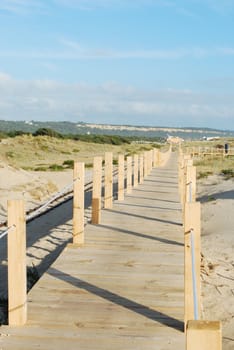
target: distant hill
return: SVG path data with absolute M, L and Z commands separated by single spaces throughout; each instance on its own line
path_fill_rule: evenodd
M 75 123 L 66 121 L 60 122 L 51 122 L 29 121 L 12 121 L 0 120 L 0 131 L 6 132 L 15 131 L 20 131 L 32 133 L 41 128 L 49 128 L 63 134 L 97 134 L 118 135 L 125 136 L 148 137 L 150 138 L 155 137 L 166 138 L 168 135 L 180 137 L 184 139 L 200 139 L 204 137 L 220 137 L 225 138 L 234 137 L 234 131 L 230 130 L 221 130 L 205 128 L 177 128 L 163 127 L 141 126 L 127 125 L 95 124 L 80 122 Z

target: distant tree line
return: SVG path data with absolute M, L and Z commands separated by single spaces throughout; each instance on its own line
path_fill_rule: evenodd
M 138 141 L 140 140 L 144 141 L 159 142 L 164 142 L 165 140 L 164 138 L 160 137 L 147 138 L 143 137 L 131 136 L 109 135 L 103 134 L 63 134 L 56 131 L 50 128 L 40 128 L 32 133 L 19 130 L 12 131 L 6 132 L 0 131 L 0 139 L 9 137 L 13 138 L 18 136 L 27 135 L 31 135 L 35 137 L 40 136 L 46 136 L 59 139 L 69 139 L 79 141 L 94 143 L 103 144 L 120 145 L 125 144 L 129 144 L 134 141 Z

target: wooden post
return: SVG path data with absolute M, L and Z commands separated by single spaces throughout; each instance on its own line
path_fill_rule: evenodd
M 151 170 L 151 169 L 152 163 L 151 165 L 152 162 L 151 153 L 150 149 L 147 153 L 147 162 L 148 174 L 150 174 Z
M 84 241 L 84 182 L 85 172 L 84 163 L 78 162 L 74 162 L 73 179 L 74 183 L 73 210 L 73 244 L 80 246 L 83 245 Z
M 221 323 L 218 321 L 198 321 L 190 320 L 187 325 L 186 340 L 186 350 L 222 350 L 222 334 Z
M 158 154 L 158 166 L 162 165 L 161 164 L 161 152 L 159 149 Z
M 26 251 L 26 229 L 25 216 L 24 201 L 20 200 L 8 200 L 8 227 L 11 228 L 8 234 L 8 321 L 10 326 L 21 326 L 25 324 L 27 320 L 27 294 Z
M 194 166 L 187 166 L 186 173 L 186 197 L 185 201 L 188 202 L 195 202 L 196 200 L 196 167 Z
M 149 173 L 151 173 L 153 165 L 153 150 L 150 150 L 149 153 Z
M 93 166 L 93 182 L 92 203 L 92 224 L 99 224 L 101 219 L 101 200 L 102 180 L 102 157 L 94 157 Z
M 192 161 L 190 157 L 190 155 L 185 155 L 183 161 L 183 170 L 182 177 L 183 175 L 182 183 L 181 200 L 183 213 L 184 211 L 184 205 L 186 201 L 186 195 L 187 173 L 187 169 L 188 165 L 191 166 L 193 165 Z
M 192 270 L 192 258 L 191 235 L 191 228 L 193 231 L 194 238 L 195 260 L 196 288 L 198 312 L 198 318 L 200 317 L 201 303 L 200 301 L 201 297 L 200 274 L 200 269 L 201 257 L 200 250 L 201 252 L 200 244 L 201 222 L 201 213 L 200 202 L 195 202 L 191 203 L 185 203 L 184 228 L 184 250 L 185 248 L 184 257 L 184 298 L 185 296 L 184 308 L 185 312 L 184 317 L 185 327 L 188 320 L 194 320 L 194 308 Z
M 133 186 L 136 187 L 138 186 L 139 181 L 138 177 L 139 169 L 139 159 L 138 155 L 134 155 L 134 179 L 133 177 L 134 181 Z
M 129 195 L 132 191 L 132 158 L 133 157 L 129 156 L 127 158 L 127 192 Z
M 159 150 L 155 148 L 154 149 L 154 161 L 153 159 L 154 163 L 154 167 L 155 167 L 159 166 L 158 161 L 158 154 Z
M 118 200 L 122 201 L 123 199 L 124 201 L 124 155 L 119 155 L 118 160 Z
M 147 152 L 144 152 L 144 179 L 148 174 L 147 159 Z
M 113 156 L 112 152 L 106 152 L 105 155 L 105 189 L 104 204 L 104 208 L 109 209 L 111 209 L 113 205 Z
M 144 159 L 142 154 L 140 157 L 140 167 L 139 178 L 139 182 L 141 183 L 143 182 L 144 172 Z

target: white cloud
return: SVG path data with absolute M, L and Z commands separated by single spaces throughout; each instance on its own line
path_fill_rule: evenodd
M 94 86 L 86 84 L 66 84 L 55 81 L 46 80 L 24 81 L 18 81 L 2 73 L 0 76 L 0 93 L 1 97 L 0 108 L 0 119 L 27 120 L 66 120 L 109 123 L 121 124 L 119 123 L 178 126 L 180 125 L 189 126 L 199 126 L 218 127 L 234 129 L 234 103 L 232 95 L 210 94 L 198 93 L 188 90 L 164 89 L 166 90 L 143 90 L 128 86 L 122 86 L 113 82 L 108 83 L 98 86 Z

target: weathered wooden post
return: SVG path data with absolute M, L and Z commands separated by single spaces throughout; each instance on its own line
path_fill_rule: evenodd
M 138 177 L 139 169 L 139 158 L 137 154 L 135 154 L 134 157 L 134 174 L 133 181 L 134 179 L 133 186 L 136 187 L 137 187 L 139 182 L 137 181 L 139 181 Z
M 113 156 L 112 152 L 106 152 L 105 155 L 105 187 L 104 204 L 104 208 L 109 209 L 111 209 L 113 205 Z
M 144 159 L 143 155 L 140 155 L 140 163 L 139 168 L 140 166 L 139 175 L 139 182 L 142 183 L 144 178 Z
M 187 322 L 186 337 L 186 350 L 222 350 L 222 332 L 221 323 L 218 321 L 199 321 L 191 320 Z
M 94 157 L 93 164 L 93 182 L 92 203 L 92 224 L 99 224 L 101 219 L 101 201 L 102 181 L 102 157 Z
M 123 199 L 124 201 L 124 155 L 119 155 L 118 160 L 118 200 L 122 201 Z
M 21 326 L 25 324 L 27 320 L 27 289 L 26 256 L 26 230 L 25 215 L 24 200 L 8 200 L 8 227 L 11 229 L 8 233 L 8 323 L 12 326 Z
M 84 163 L 78 162 L 74 162 L 73 179 L 74 183 L 73 187 L 74 191 L 73 202 L 73 244 L 77 245 L 79 246 L 84 244 L 84 186 L 85 170 Z
M 161 166 L 161 160 L 162 162 L 161 157 L 161 152 L 159 149 L 158 154 L 158 166 Z
M 159 150 L 155 148 L 154 147 L 153 161 L 154 167 L 158 167 L 159 166 L 158 161 L 158 154 Z
M 184 228 L 184 250 L 185 248 L 184 257 L 184 283 L 185 289 L 184 293 L 185 299 L 184 307 L 185 311 L 184 320 L 186 328 L 187 320 L 200 319 L 200 298 L 201 294 L 200 279 L 201 248 L 200 247 L 201 219 L 201 213 L 200 202 L 194 202 L 192 203 L 185 203 Z M 192 238 L 194 239 L 194 246 L 192 246 Z M 192 261 L 196 264 L 193 266 Z M 191 238 L 191 233 L 193 236 Z
M 150 173 L 151 173 L 153 165 L 153 150 L 150 150 L 148 154 L 148 158 L 149 156 L 148 160 L 149 164 L 148 162 L 149 172 Z
M 126 191 L 128 194 L 132 193 L 132 158 L 133 157 L 129 156 L 127 158 L 127 191 Z
M 147 163 L 148 165 L 147 160 L 148 155 L 146 151 L 144 153 L 144 179 L 148 174 L 148 168 Z
M 193 163 L 192 162 L 190 155 L 184 155 L 182 163 L 183 164 L 182 171 L 181 188 L 181 200 L 183 211 L 184 209 L 184 204 L 186 201 L 186 193 L 187 169 L 187 165 L 192 166 Z
M 186 171 L 186 196 L 185 201 L 188 202 L 192 202 L 196 201 L 196 167 L 194 166 L 187 166 Z

